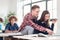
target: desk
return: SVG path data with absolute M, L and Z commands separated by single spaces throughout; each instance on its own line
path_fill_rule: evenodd
M 33 37 L 34 35 L 33 36 L 29 35 L 31 36 L 27 35 L 25 36 L 13 36 L 13 38 L 23 39 L 34 40 L 60 40 L 60 36 L 52 36 L 40 37 Z M 36 36 L 37 36 L 37 35 L 36 34 Z
M 17 33 L 0 33 L 0 37 L 9 36 L 20 35 L 22 34 L 19 32 Z
M 17 35 L 21 35 L 21 33 L 19 32 L 17 33 L 0 33 L 0 37 L 3 37 L 3 40 L 4 40 L 5 37 Z

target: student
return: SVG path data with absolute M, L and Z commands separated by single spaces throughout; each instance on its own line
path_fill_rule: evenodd
M 1 17 L 0 19 L 0 32 L 2 32 L 3 23 L 3 19 Z
M 17 18 L 15 16 L 11 16 L 9 19 L 9 23 L 6 25 L 5 30 L 6 33 L 18 32 L 17 29 L 18 31 L 18 25 L 16 24 Z
M 44 26 L 42 27 L 47 28 L 53 31 L 54 27 L 54 25 L 56 21 L 52 21 L 51 27 L 50 28 L 49 21 L 50 17 L 50 13 L 46 10 L 47 11 L 43 11 L 43 12 L 40 19 L 37 21 L 34 22 L 37 23 L 39 25 Z M 34 34 L 42 33 L 47 35 L 49 33 L 46 31 L 44 32 L 36 30 L 35 28 L 34 30 Z
M 33 28 L 35 29 L 43 32 L 46 31 L 50 34 L 53 32 L 51 30 L 41 26 L 42 25 L 35 24 L 33 21 L 34 18 L 35 20 L 38 16 L 40 7 L 38 5 L 34 5 L 33 7 L 32 5 L 31 12 L 27 14 L 24 18 L 22 23 L 18 31 L 25 31 L 23 33 L 27 30 L 28 31 L 30 29 L 30 30 L 31 31 L 27 32 L 26 33 L 30 34 L 28 33 L 32 34 L 30 33 L 34 32 L 29 28 Z M 26 27 L 27 26 L 29 27 Z M 25 30 L 25 28 L 26 28 L 26 29 Z
M 1 17 L 0 19 L 0 32 L 2 32 L 3 23 L 3 19 Z M 1 38 L 0 36 L 0 40 L 3 40 L 2 36 Z

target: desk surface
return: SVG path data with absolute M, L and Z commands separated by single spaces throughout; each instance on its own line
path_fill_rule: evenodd
M 19 38 L 24 39 L 32 40 L 35 39 L 33 40 L 40 39 L 47 39 L 44 37 L 45 38 L 37 37 L 33 37 L 21 36 L 13 36 L 13 38 L 16 38 L 21 39 Z
M 24 39 L 35 40 L 60 40 L 60 36 L 52 36 L 40 37 L 32 37 L 35 35 L 30 36 L 32 35 L 28 36 L 27 35 L 25 36 L 13 36 L 13 38 L 16 38 L 21 39 L 19 38 Z M 37 36 L 37 35 L 36 34 L 36 36 Z
M 20 35 L 22 34 L 19 32 L 17 33 L 0 33 L 0 37 L 9 36 Z

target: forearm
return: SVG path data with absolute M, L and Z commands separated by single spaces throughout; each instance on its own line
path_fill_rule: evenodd
M 54 27 L 54 26 L 53 22 L 50 29 L 53 31 Z
M 18 32 L 18 30 L 10 31 L 11 30 L 6 30 L 5 33 L 13 33 Z
M 5 33 L 12 33 L 12 31 L 8 30 L 6 30 Z
M 31 20 L 29 20 L 28 24 L 35 29 L 41 31 L 46 31 L 46 28 L 43 27 L 37 24 L 36 24 Z

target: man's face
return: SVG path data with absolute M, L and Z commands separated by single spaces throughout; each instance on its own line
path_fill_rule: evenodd
M 33 11 L 33 15 L 37 17 L 39 13 L 40 9 L 39 11 L 39 8 L 35 8 L 37 9 L 31 10 Z

